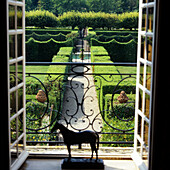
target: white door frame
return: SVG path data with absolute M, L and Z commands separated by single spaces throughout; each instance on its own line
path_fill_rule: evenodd
M 26 115 L 25 104 L 25 0 L 7 0 L 7 16 L 7 43 L 8 77 L 8 111 L 9 133 L 9 145 L 10 169 L 17 169 L 21 166 L 28 156 L 28 152 L 26 150 L 26 123 L 25 119 Z
M 137 67 L 137 71 L 136 94 L 136 99 L 135 120 L 135 124 L 134 147 L 134 151 L 132 155 L 132 157 L 136 164 L 140 169 L 145 170 L 149 168 L 149 160 L 150 140 L 151 124 L 152 96 L 153 69 L 154 57 L 155 32 L 156 0 L 139 0 L 139 17 L 138 44 Z

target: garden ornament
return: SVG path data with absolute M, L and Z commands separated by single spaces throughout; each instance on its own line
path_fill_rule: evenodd
M 44 103 L 47 99 L 45 92 L 43 90 L 39 90 L 36 96 L 36 98 L 39 102 Z
M 88 131 L 76 132 L 74 132 L 70 130 L 63 125 L 57 122 L 56 123 L 52 129 L 51 128 L 51 132 L 52 134 L 55 130 L 59 129 L 63 137 L 64 141 L 64 142 L 67 146 L 68 151 L 69 155 L 69 159 L 71 159 L 71 151 L 70 146 L 76 144 L 80 145 L 79 146 L 83 143 L 90 143 L 91 148 L 92 152 L 91 159 L 92 161 L 93 155 L 94 150 L 96 154 L 96 160 L 98 160 L 98 156 L 99 142 L 99 136 L 96 132 L 90 131 L 86 130 Z M 97 148 L 96 146 L 97 143 Z
M 126 95 L 125 91 L 121 91 L 120 96 L 116 99 L 121 103 L 126 103 L 129 99 Z

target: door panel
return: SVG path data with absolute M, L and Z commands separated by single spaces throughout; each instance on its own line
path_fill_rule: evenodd
M 135 129 L 134 148 L 134 152 L 132 156 L 134 160 L 140 169 L 148 169 L 149 165 L 149 149 L 150 137 L 151 117 L 152 89 L 153 62 L 154 60 L 154 48 L 153 50 L 154 44 L 155 22 L 156 4 L 156 0 L 140 0 L 139 11 L 139 20 L 138 43 L 138 47 L 137 70 L 136 96 L 136 100 L 135 121 Z
M 26 151 L 26 140 L 25 117 L 25 1 L 23 0 L 18 1 L 14 0 L 8 0 L 7 9 L 7 23 L 8 29 L 7 33 L 8 45 L 8 78 L 9 82 L 8 86 L 9 110 L 8 108 L 9 122 L 9 136 L 10 142 L 9 146 L 10 152 L 10 161 L 11 169 L 18 169 L 26 159 L 28 155 Z

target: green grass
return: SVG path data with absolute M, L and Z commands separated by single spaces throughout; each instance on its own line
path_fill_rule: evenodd
M 72 54 L 73 48 L 74 47 L 61 47 L 58 53 L 56 54 L 59 55 L 70 56 Z
M 91 48 L 91 52 L 92 52 L 94 56 L 107 56 L 108 54 L 107 50 L 102 46 L 92 46 Z
M 99 102 L 102 112 L 103 117 L 105 121 L 103 121 L 103 128 L 102 132 L 123 132 L 112 128 L 105 123 L 106 120 L 108 122 L 107 123 L 115 128 L 124 130 L 133 129 L 134 125 L 134 120 L 127 122 L 120 120 L 114 114 L 111 110 L 111 100 L 114 88 L 118 85 L 117 84 L 124 78 L 128 76 L 126 75 L 118 75 L 125 73 L 136 74 L 136 67 L 130 66 L 127 67 L 123 66 L 94 66 L 94 72 L 104 74 L 104 73 L 115 74 L 119 74 L 117 75 L 105 75 L 99 76 L 95 78 L 95 85 L 102 88 L 100 90 L 96 90 Z M 127 79 L 126 79 L 120 83 L 116 90 L 120 89 L 114 96 L 113 102 L 114 112 L 116 112 L 121 118 L 125 120 L 133 117 L 134 111 L 133 107 L 134 107 L 133 103 L 128 106 L 124 104 L 119 104 L 117 98 L 120 94 L 121 90 L 125 90 L 126 93 L 129 98 L 129 101 L 135 101 L 135 94 L 131 92 L 135 90 L 136 83 L 136 79 L 134 78 L 129 78 Z M 129 141 L 133 141 L 134 137 L 134 135 L 130 134 L 131 135 L 123 134 L 116 135 L 108 134 L 103 134 L 101 137 L 100 141 L 122 141 L 126 142 Z M 110 56 L 98 56 L 93 55 L 94 62 L 113 63 L 110 59 Z M 108 145 L 102 145 L 105 146 L 115 146 L 124 147 L 131 146 L 133 145 L 125 144 L 112 144 Z M 131 133 L 135 132 L 133 130 L 129 132 Z

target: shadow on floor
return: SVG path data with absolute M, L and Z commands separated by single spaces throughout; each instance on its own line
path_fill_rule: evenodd
M 20 169 L 21 170 L 61 170 L 61 167 L 62 159 L 27 159 Z M 104 160 L 105 168 L 105 170 L 137 170 L 137 169 L 133 161 L 129 160 Z

